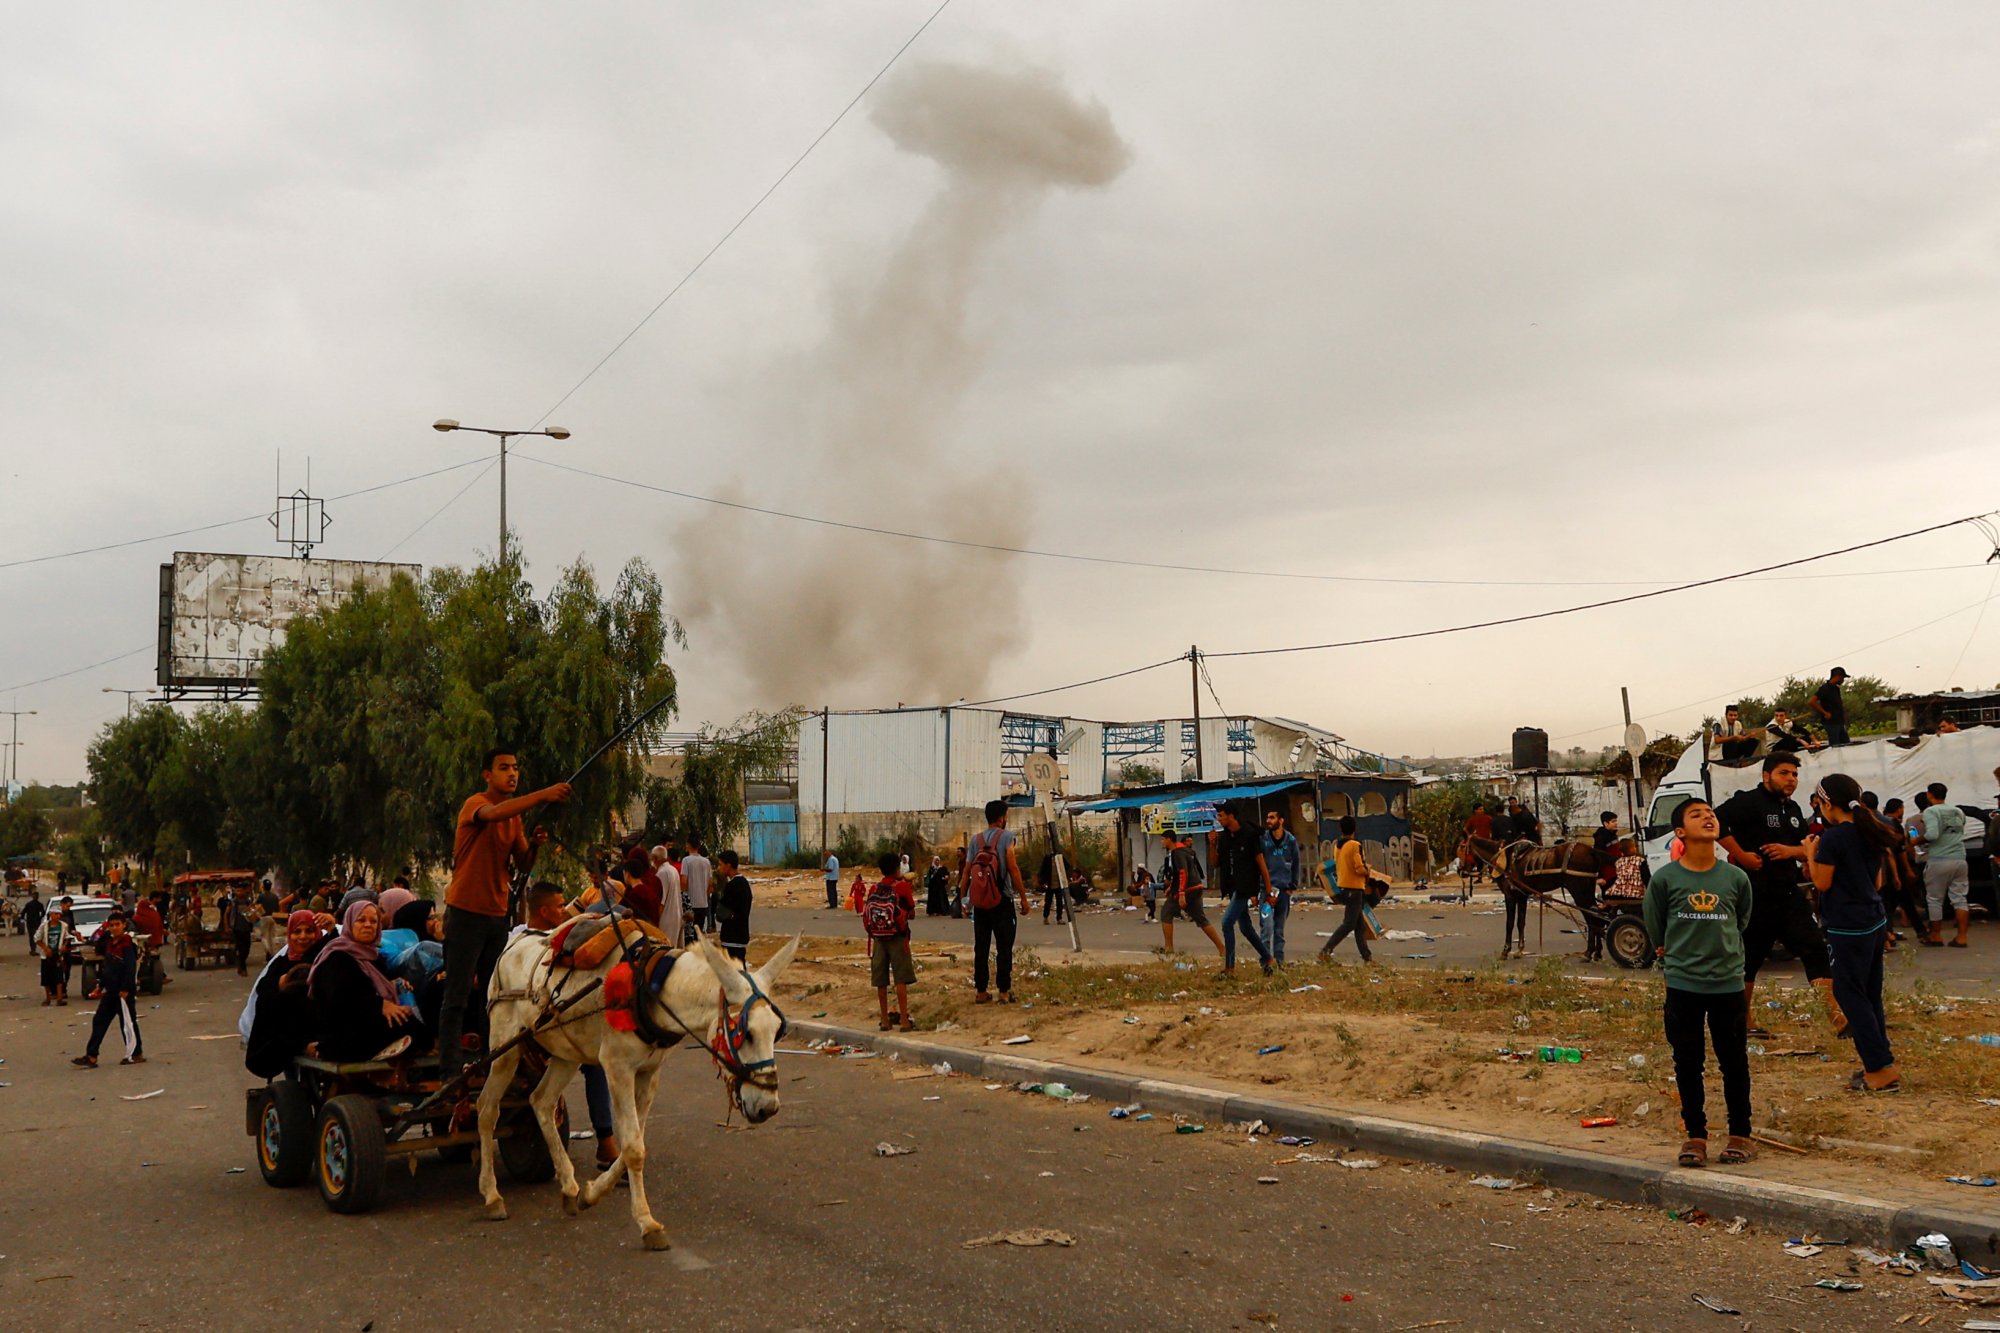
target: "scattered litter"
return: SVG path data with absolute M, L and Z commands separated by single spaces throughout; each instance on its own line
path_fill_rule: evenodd
M 1205 1125 L 1198 1123 L 1184 1123 L 1176 1125 L 1175 1134 L 1199 1134 L 1205 1132 Z
M 882 1141 L 875 1145 L 874 1152 L 876 1156 L 886 1158 L 912 1154 L 917 1150 L 912 1146 L 899 1146 L 887 1141 Z
M 131 1101 L 137 1101 L 150 1099 L 163 1095 L 165 1088 L 160 1088 L 146 1093 L 120 1096 L 122 1100 Z
M 229 1033 L 225 1034 L 205 1035 L 196 1035 L 187 1039 L 195 1041 L 207 1041 L 228 1040 L 241 1041 L 241 1036 L 237 1033 Z
M 1013 1046 L 1029 1044 L 1033 1041 L 1031 1036 L 1024 1034 L 1001 1040 L 1003 1041 L 999 1044 Z
M 1141 1108 L 1141 1104 L 1134 1104 L 1115 1107 L 1110 1110 L 1110 1118 L 1117 1120 L 1127 1119 L 1135 1115 Z
M 1215 1010 L 1209 1006 L 1199 1006 L 1198 1013 L 1202 1016 L 1210 1016 L 1214 1014 Z
M 244 1174 L 248 1169 L 241 1166 L 235 1166 L 226 1169 L 225 1174 Z
M 1131 1117 L 1134 1121 L 1141 1122 L 1149 1121 L 1154 1118 L 1151 1112 L 1143 1112 Z
M 1382 1164 L 1380 1160 L 1369 1158 L 1343 1158 L 1338 1159 L 1340 1166 L 1351 1169 L 1378 1169 Z
M 1644 1068 L 1647 1064 L 1647 1058 L 1645 1054 L 1641 1053 L 1636 1053 L 1628 1057 L 1627 1063 L 1634 1068 Z
M 1401 956 L 1407 960 L 1426 960 L 1436 958 L 1438 955 L 1434 953 L 1408 953 Z
M 1978 1103 L 1984 1106 L 2000 1108 L 2000 1098 L 1980 1098 Z
M 1513 1019 L 1513 1026 L 1518 1030 L 1525 1031 L 1530 1027 L 1532 1021 L 1529 1015 L 1525 1014 L 1516 1014 Z
M 1380 938 L 1386 941 L 1401 941 L 1422 940 L 1428 938 L 1423 931 L 1411 929 L 1396 929 L 1383 932 Z
M 1526 1206 L 1529 1213 L 1551 1213 L 1557 1210 L 1551 1207 L 1532 1203 Z
M 1296 994 L 1322 991 L 1323 987 L 1314 983 L 1308 983 L 1291 989 L 1289 993 Z M 2000 1101 L 1996 1101 L 1990 1104 L 2000 1105 Z
M 942 1095 L 930 1095 L 922 1098 L 923 1102 L 938 1102 L 943 1100 Z
M 1066 1233 L 1044 1228 L 1027 1228 L 1008 1232 L 999 1232 L 971 1239 L 961 1243 L 963 1248 L 974 1248 L 1001 1245 L 1024 1247 L 1050 1246 L 1069 1247 L 1075 1244 L 1074 1238 Z
M 816 1206 L 824 1207 L 841 1206 L 848 1204 L 848 1199 L 836 1199 L 819 1201 Z
M 1530 1188 L 1528 1184 L 1510 1177 L 1505 1178 L 1488 1175 L 1480 1175 L 1472 1179 L 1471 1184 L 1482 1187 L 1497 1190 L 1514 1190 Z
M 1929 1233 L 1919 1237 L 1911 1248 L 1933 1267 L 1948 1271 L 1958 1271 L 1959 1262 L 1948 1237 L 1941 1233 Z
M 953 1068 L 948 1061 L 942 1061 L 937 1064 L 932 1066 L 932 1072 L 939 1075 L 947 1076 L 953 1073 Z
M 1732 1235 L 1742 1234 L 1747 1225 L 1747 1218 L 1737 1215 L 1725 1229 L 1726 1233 Z
M 1257 1183 L 1264 1185 L 1274 1185 L 1280 1183 L 1280 1178 L 1272 1176 L 1257 1177 Z
M 1642 1119 L 1649 1115 L 1651 1110 L 1650 1102 L 1646 1101 L 1639 1104 L 1634 1108 L 1633 1115 L 1634 1119 Z
M 986 1091 L 992 1091 L 1001 1090 L 1005 1085 L 998 1083 L 990 1083 L 983 1086 Z
M 1056 1174 L 1051 1171 L 1042 1171 L 1038 1173 L 1038 1178 L 1053 1178 Z
M 1519 1246 L 1497 1242 L 1488 1242 L 1489 1247 L 1510 1251 L 1518 1250 Z
M 594 1138 L 594 1133 L 590 1130 L 573 1130 L 568 1133 L 567 1137 L 569 1141 L 584 1141 Z
M 1254 1119 L 1249 1121 L 1237 1122 L 1229 1122 L 1225 1124 L 1225 1129 L 1232 1132 L 1239 1132 L 1253 1138 L 1262 1135 L 1269 1134 L 1269 1126 L 1262 1119 Z
M 2000 1333 L 2000 1321 L 1976 1319 L 1967 1321 L 1959 1326 L 1964 1330 L 1975 1330 L 1981 1333 Z
M 1190 972 L 1194 970 L 1194 964 L 1186 962 L 1176 962 L 1173 966 L 1176 971 Z
M 876 1058 L 879 1053 L 871 1050 L 866 1051 L 850 1049 L 843 1052 L 840 1059 L 856 1060 Z
M 1883 1254 L 1868 1248 L 1856 1248 L 1850 1251 L 1859 1260 L 1890 1272 L 1902 1275 L 1909 1275 L 1921 1271 L 1921 1266 L 1918 1261 L 1906 1255 L 1896 1254 Z
M 1995 1178 L 1989 1176 L 1983 1177 L 1950 1176 L 1945 1178 L 1947 1183 L 1959 1185 L 1978 1187 L 1994 1187 L 2000 1184 Z
M 1126 1015 L 1122 1021 L 1125 1025 L 1137 1025 L 1140 1021 L 1137 1016 L 1131 1015 Z
M 1589 1117 L 1580 1120 L 1580 1127 L 1588 1129 L 1615 1127 L 1618 1123 L 1617 1117 L 1609 1116 Z
M 1828 1278 L 1816 1281 L 1812 1285 L 1816 1288 L 1842 1292 L 1858 1292 L 1864 1290 L 1863 1283 L 1848 1280 Z
M 939 1022 L 936 1026 L 934 1030 L 939 1031 L 947 1031 L 958 1030 L 959 1025 L 949 1020 Z
M 1825 1247 L 1818 1245 L 1789 1242 L 1782 1247 L 1785 1253 L 1796 1258 L 1810 1258 L 1821 1254 Z
M 1266 1056 L 1282 1052 L 1286 1047 L 1282 1044 L 1260 1047 L 1256 1053 L 1260 1056 Z M 1989 1181 L 1985 1183 L 1993 1183 Z
M 1276 1142 L 1281 1145 L 1295 1147 L 1307 1147 L 1316 1143 L 1316 1139 L 1310 1136 L 1299 1136 L 1289 1135 L 1277 1138 Z
M 1996 1274 L 1981 1269 L 1967 1260 L 1961 1260 L 1960 1267 L 1966 1278 L 1975 1281 L 1996 1280 Z
M 1709 1297 L 1697 1293 L 1692 1295 L 1692 1299 L 1704 1308 L 1719 1314 L 1730 1315 L 1740 1315 L 1741 1311 L 1736 1307 L 1718 1299 Z
M 1067 1086 L 1059 1082 L 1040 1085 L 1039 1090 L 1043 1095 L 1059 1100 L 1072 1100 L 1077 1095 Z

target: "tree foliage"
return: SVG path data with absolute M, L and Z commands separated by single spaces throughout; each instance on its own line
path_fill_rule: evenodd
M 1427 839 L 1434 865 L 1447 863 L 1459 844 L 1464 823 L 1471 814 L 1473 806 L 1484 799 L 1480 783 L 1469 779 L 1454 779 L 1429 784 L 1417 789 L 1411 803 L 1412 828 Z
M 1159 766 L 1129 759 L 1121 762 L 1117 771 L 1114 785 L 1118 787 L 1143 787 L 1161 785 L 1164 781 L 1163 771 Z
M 652 836 L 701 840 L 712 852 L 726 847 L 746 827 L 747 813 L 743 797 L 743 779 L 779 768 L 791 748 L 802 710 L 788 709 L 776 714 L 753 712 L 722 728 L 704 727 L 679 755 L 677 777 L 649 780 L 646 789 L 646 826 Z
M 678 624 L 664 612 L 660 584 L 642 562 L 633 561 L 606 596 L 582 561 L 562 572 L 547 597 L 538 599 L 515 558 L 499 566 L 435 569 L 422 584 L 400 574 L 384 587 L 361 590 L 334 609 L 295 621 L 263 663 L 258 707 L 208 709 L 187 717 L 156 707 L 110 724 L 90 749 L 91 776 L 106 835 L 118 849 L 136 855 L 280 869 L 295 881 L 364 867 L 383 875 L 449 863 L 457 807 L 478 788 L 482 756 L 490 748 L 511 747 L 522 761 L 524 790 L 562 780 L 652 701 L 670 699 L 629 744 L 615 747 L 578 780 L 571 802 L 541 812 L 557 837 L 581 845 L 605 836 L 612 813 L 636 794 L 643 774 L 641 750 L 658 739 L 673 716 L 674 675 L 666 662 L 667 643 L 682 641 Z
M 1566 839 L 1571 835 L 1573 827 L 1585 808 L 1586 798 L 1583 786 L 1567 775 L 1557 777 L 1548 787 L 1544 800 L 1544 814 L 1555 821 L 1559 837 Z
M 36 855 L 46 847 L 51 835 L 50 821 L 41 810 L 18 803 L 0 806 L 0 860 L 18 856 Z
M 1856 736 L 1893 733 L 1896 723 L 1896 709 L 1883 701 L 1900 696 L 1904 691 L 1873 675 L 1849 677 L 1844 683 L 1842 691 L 1849 731 Z M 1825 681 L 1825 676 L 1788 676 L 1777 691 L 1769 697 L 1751 696 L 1737 701 L 1745 726 L 1758 727 L 1768 724 L 1777 708 L 1786 708 L 1795 722 L 1803 722 L 1823 732 L 1821 720 L 1810 709 L 1807 701 Z M 1719 717 L 1704 718 L 1704 724 L 1713 727 L 1719 724 Z

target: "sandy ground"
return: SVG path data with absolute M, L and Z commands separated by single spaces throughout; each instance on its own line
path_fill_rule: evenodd
M 926 1037 L 976 1047 L 1027 1034 L 1024 1055 L 1263 1088 L 1301 1101 L 1649 1158 L 1671 1158 L 1682 1137 L 1669 1053 L 1659 1031 L 1658 974 L 1609 979 L 1563 977 L 1553 961 L 1525 980 L 1490 971 L 1449 974 L 1296 963 L 1276 980 L 1219 978 L 1210 960 L 1137 963 L 1128 958 L 1029 955 L 1019 962 L 1014 1007 L 971 1004 L 968 949 L 919 943 L 913 1014 Z M 1813 993 L 1797 988 L 1760 991 L 1760 1020 L 1773 1034 L 1751 1058 L 1757 1127 L 1806 1151 L 1767 1147 L 1750 1170 L 1759 1175 L 1906 1200 L 1930 1198 L 1963 1208 L 2000 1210 L 2000 1191 L 1948 1185 L 1947 1175 L 2000 1176 L 2000 1104 L 2000 1051 L 1955 1039 L 2000 1029 L 2000 1004 L 1903 993 L 1893 1001 L 1891 1020 L 1908 1091 L 1867 1098 L 1841 1088 L 1855 1063 L 1850 1043 L 1836 1041 Z M 810 941 L 788 985 L 805 989 L 814 1016 L 872 1027 L 876 1006 L 859 940 Z M 1581 1049 L 1581 1063 L 1543 1063 L 1531 1054 L 1543 1044 Z M 1721 1120 L 1719 1078 L 1710 1069 L 1710 1119 Z M 1607 1116 L 1620 1122 L 1610 1129 L 1584 1129 L 1581 1120 Z

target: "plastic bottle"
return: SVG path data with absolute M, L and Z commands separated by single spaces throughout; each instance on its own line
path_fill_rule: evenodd
M 2000 1033 L 1986 1033 L 1972 1036 L 1966 1039 L 1971 1042 L 1990 1047 L 2000 1047 Z

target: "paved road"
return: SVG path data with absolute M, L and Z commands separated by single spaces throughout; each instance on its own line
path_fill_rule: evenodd
M 1504 926 L 1497 904 L 1480 899 L 1470 905 L 1391 902 L 1376 912 L 1386 931 L 1420 929 L 1433 936 L 1432 940 L 1382 941 L 1374 946 L 1378 957 L 1395 965 L 1457 968 L 1494 963 Z M 1905 986 L 1921 978 L 1947 985 L 1954 993 L 2000 995 L 2000 928 L 1984 922 L 1975 925 L 1970 949 L 1923 949 L 1908 944 L 1891 957 L 1888 983 Z M 1160 926 L 1145 919 L 1144 912 L 1087 908 L 1079 915 L 1079 933 L 1086 949 L 1146 953 L 1162 944 Z M 1552 910 L 1529 915 L 1528 942 L 1539 953 L 1564 957 L 1571 972 L 1606 976 L 1620 971 L 1614 964 L 1584 964 L 1579 957 L 1585 941 L 1575 926 Z M 857 919 L 849 912 L 792 908 L 759 908 L 753 915 L 754 929 L 765 934 L 860 935 Z M 1287 954 L 1291 960 L 1309 959 L 1342 918 L 1339 910 L 1318 904 L 1295 905 L 1289 922 Z M 1042 924 L 1038 909 L 1024 919 L 1019 939 L 1051 958 L 1060 958 L 1070 947 L 1067 927 Z M 914 932 L 919 940 L 972 942 L 970 922 L 918 914 Z M 1213 959 L 1213 948 L 1184 922 L 1176 928 L 1176 946 L 1198 960 Z M 1768 975 L 1789 985 L 1803 981 L 1803 970 L 1795 963 L 1771 963 Z M 1537 957 L 1509 964 L 1521 972 L 1533 969 Z M 1350 962 L 1359 958 L 1345 942 L 1340 955 Z
M 310 1188 L 280 1193 L 262 1184 L 242 1124 L 243 1075 L 233 1041 L 193 1041 L 231 1031 L 243 982 L 225 973 L 182 974 L 145 1021 L 152 1062 L 140 1068 L 72 1071 L 88 1009 L 40 1010 L 26 957 L 1 957 L 0 1013 L 0 1255 L 0 1307 L 10 1328 L 65 1328 L 113 1322 L 142 1328 L 515 1329 L 563 1323 L 755 1330 L 858 1329 L 1688 1329 L 1737 1328 L 1689 1300 L 1697 1290 L 1741 1306 L 1757 1328 L 1863 1329 L 1942 1304 L 1911 1284 L 1872 1278 L 1857 1296 L 1811 1289 L 1811 1280 L 1840 1271 L 1833 1255 L 1806 1263 L 1783 1256 L 1776 1237 L 1673 1224 L 1658 1215 L 1533 1191 L 1498 1194 L 1436 1169 L 1276 1162 L 1292 1151 L 1222 1132 L 1176 1136 L 1165 1123 L 1111 1122 L 1100 1105 L 1068 1106 L 954 1077 L 900 1081 L 887 1061 L 785 1057 L 782 1115 L 757 1130 L 718 1129 L 721 1095 L 699 1055 L 674 1055 L 653 1120 L 652 1196 L 679 1245 L 668 1255 L 639 1250 L 622 1195 L 578 1220 L 560 1216 L 552 1186 L 512 1188 L 512 1222 L 477 1222 L 471 1169 L 427 1160 L 369 1217 L 326 1214 Z M 1057 1227 L 1077 1239 L 1072 1249 L 961 1248 L 964 1239 L 1017 1227 Z M 912 1156 L 874 1157 L 880 1139 L 917 1148 Z

